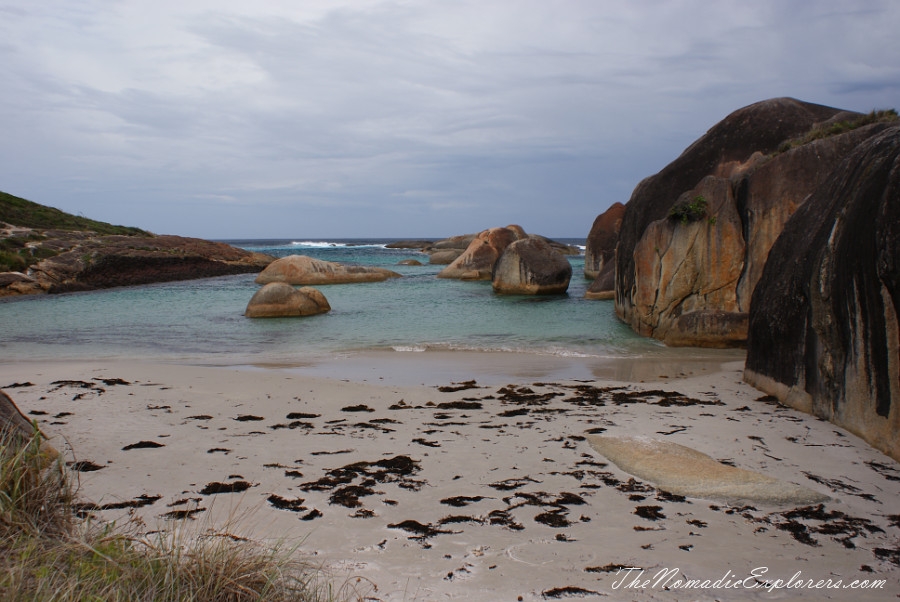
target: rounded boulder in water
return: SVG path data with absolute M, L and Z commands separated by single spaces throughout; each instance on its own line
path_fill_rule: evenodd
M 245 316 L 252 318 L 305 316 L 323 313 L 330 311 L 330 305 L 322 293 L 315 288 L 307 287 L 296 289 L 288 284 L 276 282 L 267 284 L 260 289 L 251 299 L 245 311 Z

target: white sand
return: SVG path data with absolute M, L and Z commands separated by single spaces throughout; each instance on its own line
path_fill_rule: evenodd
M 82 499 L 106 504 L 159 495 L 157 502 L 130 511 L 151 530 L 189 524 L 194 528 L 222 527 L 230 516 L 239 520 L 226 529 L 258 539 L 283 539 L 330 569 L 337 584 L 346 583 L 371 600 L 550 600 L 556 588 L 578 588 L 584 597 L 617 600 L 890 600 L 899 593 L 900 465 L 834 425 L 770 403 L 755 401 L 762 394 L 742 383 L 740 362 L 701 376 L 649 382 L 646 367 L 634 370 L 648 382 L 574 381 L 529 385 L 536 395 L 504 395 L 498 370 L 491 372 L 481 359 L 461 356 L 461 366 L 477 364 L 494 377 L 490 386 L 454 392 L 396 383 L 433 382 L 433 374 L 448 374 L 445 364 L 429 373 L 427 353 L 418 355 L 401 379 L 403 353 L 385 373 L 366 371 L 366 383 L 319 378 L 297 371 L 174 366 L 134 363 L 5 363 L 0 366 L 0 385 L 72 459 L 102 466 L 100 470 L 80 473 Z M 720 460 L 829 495 L 819 519 L 785 516 L 794 506 L 760 505 L 746 509 L 695 497 L 679 501 L 632 477 L 592 449 L 585 436 L 600 429 L 610 437 L 650 437 L 687 446 Z M 883 590 L 808 589 L 681 589 L 652 583 L 659 570 L 677 570 L 680 577 L 739 582 L 763 566 L 768 578 L 788 580 L 800 570 L 803 580 L 886 579 Z M 371 490 L 355 509 L 328 502 L 335 489 L 320 481 L 331 470 L 366 461 L 332 476 Z M 707 404 L 661 405 L 659 396 L 639 394 L 653 389 L 678 392 Z M 208 483 L 251 483 L 243 493 L 201 494 Z M 445 531 L 422 540 L 395 525 L 411 521 Z M 642 568 L 646 587 L 627 587 L 638 575 L 610 572 L 611 564 Z M 301 511 L 274 508 L 267 500 L 274 494 L 287 501 L 303 498 Z M 402 456 L 414 460 L 420 469 L 402 477 L 389 471 L 404 464 Z M 165 520 L 166 512 L 200 509 L 195 520 Z M 446 409 L 436 404 L 477 399 L 482 408 Z M 848 534 L 817 532 L 841 523 L 841 516 L 857 530 Z M 98 511 L 100 518 L 122 520 L 130 510 Z M 531 373 L 508 375 L 518 385 L 536 382 Z M 459 508 L 440 501 L 460 496 L 475 497 Z M 815 546 L 791 536 L 805 527 Z M 66 380 L 94 383 L 93 389 L 53 382 Z M 580 386 L 621 387 L 611 391 L 578 391 Z M 145 440 L 164 447 L 122 449 Z M 105 384 L 99 379 L 122 379 L 130 384 Z M 375 411 L 343 411 L 361 404 Z M 316 416 L 286 418 L 291 412 Z M 315 510 L 321 517 L 301 521 Z M 250 415 L 263 420 L 235 420 Z

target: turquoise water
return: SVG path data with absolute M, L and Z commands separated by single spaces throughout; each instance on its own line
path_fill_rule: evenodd
M 381 283 L 319 286 L 333 308 L 328 314 L 303 318 L 249 320 L 241 314 L 257 288 L 252 274 L 82 293 L 10 299 L 0 302 L 0 353 L 8 359 L 151 358 L 167 360 L 233 364 L 269 362 L 299 364 L 312 358 L 370 350 L 424 351 L 431 349 L 506 351 L 576 357 L 625 357 L 662 354 L 663 346 L 638 336 L 614 317 L 613 302 L 584 300 L 583 257 L 570 257 L 574 273 L 568 294 L 548 297 L 495 296 L 489 282 L 466 282 L 435 278 L 442 266 L 427 265 L 427 256 L 415 251 L 384 249 L 384 241 L 227 241 L 237 246 L 274 255 L 304 254 L 331 261 L 387 267 L 404 275 Z M 420 259 L 424 266 L 397 266 L 402 259 Z

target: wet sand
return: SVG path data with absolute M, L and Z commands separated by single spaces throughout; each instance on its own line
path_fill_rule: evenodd
M 318 367 L 208 367 L 129 362 L 7 363 L 0 365 L 0 385 L 66 454 L 88 511 L 105 520 L 140 519 L 146 532 L 162 528 L 225 529 L 231 534 L 295 546 L 325 568 L 337 584 L 367 600 L 537 600 L 605 597 L 614 600 L 895 600 L 900 585 L 900 465 L 839 427 L 781 406 L 740 381 L 742 362 L 659 365 L 652 362 L 550 363 L 513 355 L 455 353 L 450 357 L 429 353 L 359 356 Z M 592 447 L 590 439 L 597 436 L 642 438 L 689 447 L 724 463 L 809 489 L 829 499 L 819 504 L 769 504 L 728 498 L 681 497 L 628 474 Z M 886 580 L 882 589 L 823 589 L 829 580 L 849 586 L 854 580 Z M 791 582 L 791 589 L 763 587 L 752 575 Z M 678 579 L 697 579 L 691 588 Z

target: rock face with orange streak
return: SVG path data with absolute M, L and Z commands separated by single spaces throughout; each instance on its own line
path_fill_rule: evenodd
M 884 123 L 875 123 L 813 140 L 789 143 L 814 130 L 823 131 L 833 125 L 863 117 L 859 114 L 785 98 L 761 102 L 736 111 L 721 121 L 663 170 L 639 183 L 624 211 L 615 257 L 615 298 L 617 315 L 641 334 L 659 339 L 670 345 L 720 347 L 745 345 L 751 296 L 771 248 L 789 218 L 853 148 L 889 126 Z
M 474 238 L 464 252 L 437 275 L 440 278 L 448 278 L 468 280 L 491 280 L 493 267 L 509 244 L 517 240 L 523 239 L 528 236 L 521 227 L 516 225 L 511 225 L 504 227 L 492 228 L 481 232 Z

